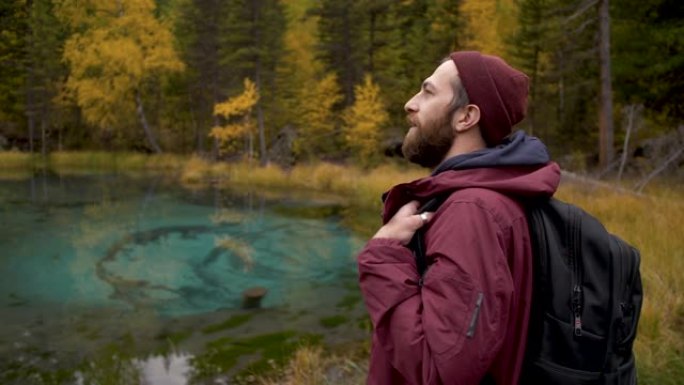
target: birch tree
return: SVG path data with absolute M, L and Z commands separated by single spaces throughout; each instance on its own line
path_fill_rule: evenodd
M 72 34 L 65 44 L 64 58 L 71 68 L 65 89 L 79 106 L 86 121 L 104 130 L 121 130 L 136 119 L 143 128 L 149 147 L 157 153 L 162 151 L 145 113 L 143 89 L 146 82 L 156 81 L 165 74 L 183 70 L 183 65 L 173 48 L 173 37 L 168 27 L 155 16 L 155 3 L 151 0 L 57 0 L 58 14 L 71 28 Z

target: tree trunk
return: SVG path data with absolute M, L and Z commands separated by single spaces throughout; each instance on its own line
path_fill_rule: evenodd
M 260 161 L 260 165 L 264 166 L 268 164 L 268 156 L 266 148 L 266 143 L 264 122 L 263 111 L 261 103 L 257 103 L 257 119 L 259 134 L 259 141 Z
M 599 158 L 600 167 L 605 167 L 610 164 L 613 158 L 613 113 L 612 96 L 611 73 L 610 44 L 610 25 L 609 0 L 599 0 L 599 51 L 601 88 L 600 97 L 599 119 L 600 129 Z
M 29 149 L 30 153 L 34 153 L 34 140 L 35 118 L 35 113 L 34 76 L 35 78 L 33 57 L 29 55 L 27 69 L 28 72 L 27 77 L 26 99 L 27 103 L 26 109 L 29 141 Z M 33 46 L 33 31 L 29 22 L 28 41 L 28 46 L 32 48 Z M 33 1 L 29 0 L 26 3 L 28 16 L 32 14 L 32 9 Z
M 34 131 L 35 121 L 33 113 L 30 110 L 31 107 L 28 107 L 28 123 L 29 145 L 29 152 L 32 153 L 34 152 Z M 31 91 L 29 91 L 29 96 L 31 93 Z M 30 96 L 29 98 L 29 102 L 31 100 Z
M 369 59 L 368 69 L 369 73 L 373 74 L 374 68 L 374 59 L 375 37 L 376 11 L 371 9 L 370 16 L 369 38 L 368 61 Z
M 264 121 L 263 111 L 261 98 L 258 99 L 256 107 L 259 141 L 260 161 L 260 165 L 264 166 L 268 163 L 268 159 L 266 149 L 266 143 Z M 261 43 L 260 29 L 259 20 L 261 3 L 258 1 L 253 1 L 254 31 L 254 39 L 256 47 L 260 47 Z M 261 75 L 261 53 L 259 52 L 256 57 L 255 68 L 255 82 L 258 92 L 263 95 Z M 250 157 L 252 156 L 251 151 L 251 144 L 250 147 Z
M 219 142 L 218 138 L 214 137 L 213 136 L 212 147 L 212 160 L 214 161 L 218 160 L 219 154 Z M 213 115 L 213 122 L 215 127 L 220 125 L 219 124 L 219 118 L 217 115 Z
M 157 143 L 151 128 L 148 123 L 145 114 L 141 98 L 140 92 L 137 88 L 135 96 L 136 96 L 137 113 L 146 135 L 148 141 L 152 149 L 157 153 L 163 152 Z
M 47 152 L 46 141 L 47 137 L 46 132 L 47 120 L 45 116 L 43 116 L 41 120 L 41 154 L 44 158 L 45 157 Z
M 618 173 L 617 180 L 620 181 L 626 164 L 630 138 L 634 122 L 634 118 L 636 106 L 633 103 L 626 108 L 627 122 L 626 135 L 624 140 L 621 161 Z

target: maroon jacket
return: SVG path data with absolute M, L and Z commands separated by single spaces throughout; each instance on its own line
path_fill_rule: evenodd
M 560 181 L 560 169 L 556 163 L 539 167 L 480 168 L 445 172 L 409 183 L 395 186 L 386 197 L 383 219 L 385 224 L 402 205 L 414 199 L 424 202 L 437 194 L 450 193 L 449 197 L 440 207 L 425 228 L 424 238 L 428 267 L 420 285 L 414 256 L 408 248 L 391 239 L 371 239 L 358 257 L 361 290 L 374 327 L 368 385 L 420 385 L 479 384 L 486 373 L 491 373 L 497 385 L 518 384 L 524 356 L 532 289 L 532 257 L 526 217 L 518 198 L 552 196 Z

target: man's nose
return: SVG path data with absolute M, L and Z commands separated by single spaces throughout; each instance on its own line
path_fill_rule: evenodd
M 408 101 L 406 103 L 404 107 L 405 111 L 408 113 L 413 113 L 418 111 L 418 107 L 416 102 L 415 101 L 415 96 Z

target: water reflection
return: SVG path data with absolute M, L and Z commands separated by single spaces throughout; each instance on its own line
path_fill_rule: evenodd
M 310 341 L 341 341 L 365 337 L 356 325 L 364 313 L 357 293 L 354 255 L 363 243 L 341 225 L 340 205 L 292 195 L 270 200 L 250 192 L 230 193 L 216 189 L 188 191 L 162 180 L 130 179 L 114 176 L 60 178 L 43 174 L 29 181 L 3 181 L 0 185 L 0 243 L 4 251 L 0 258 L 0 309 L 4 318 L 0 329 L 0 384 L 67 383 L 158 384 L 193 382 L 196 376 L 211 383 L 223 381 L 240 368 L 238 358 L 247 355 L 256 360 L 293 348 L 303 332 Z M 259 311 L 240 310 L 242 291 L 255 285 L 269 289 Z M 346 325 L 325 326 L 320 320 L 341 315 L 350 321 Z
M 159 355 L 150 357 L 142 361 L 136 359 L 135 363 L 141 370 L 142 383 L 149 385 L 184 385 L 188 384 L 188 378 L 192 369 L 191 363 L 192 355 L 182 353 L 173 353 L 163 356 Z

